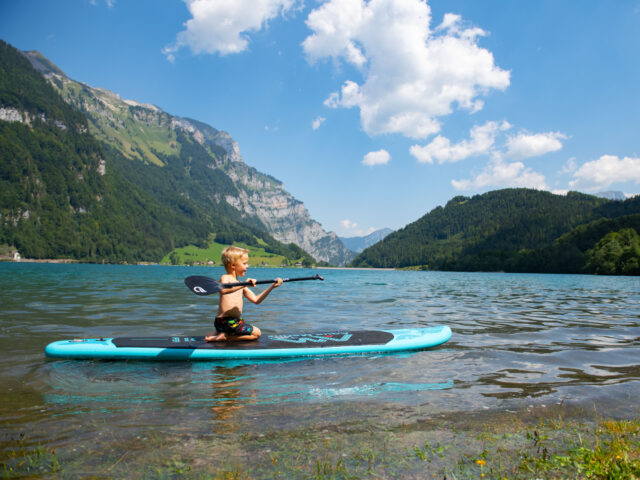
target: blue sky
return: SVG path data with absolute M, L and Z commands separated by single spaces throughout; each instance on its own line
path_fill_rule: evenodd
M 595 1 L 591 0 L 447 0 L 305 0 L 0 0 L 0 38 L 22 50 L 39 50 L 75 80 L 113 91 L 125 98 L 154 104 L 171 114 L 196 119 L 233 135 L 246 163 L 283 181 L 286 189 L 307 206 L 313 219 L 342 236 L 362 235 L 380 227 L 401 228 L 457 195 L 473 195 L 500 188 L 522 186 L 562 193 L 572 189 L 591 193 L 609 190 L 640 194 L 640 0 Z

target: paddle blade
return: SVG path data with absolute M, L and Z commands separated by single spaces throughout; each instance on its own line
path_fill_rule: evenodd
M 203 276 L 188 276 L 184 281 L 188 288 L 198 295 L 203 295 L 201 296 L 217 293 L 221 290 L 221 286 L 218 282 L 213 279 L 209 277 Z

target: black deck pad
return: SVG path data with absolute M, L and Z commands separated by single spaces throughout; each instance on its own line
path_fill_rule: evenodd
M 160 348 L 189 349 L 235 349 L 242 350 L 275 349 L 308 348 L 321 348 L 339 346 L 382 345 L 387 343 L 395 337 L 392 333 L 384 331 L 337 331 L 335 332 L 305 333 L 301 334 L 264 335 L 255 341 L 206 342 L 203 336 L 147 337 L 119 337 L 112 340 L 113 344 L 117 347 Z

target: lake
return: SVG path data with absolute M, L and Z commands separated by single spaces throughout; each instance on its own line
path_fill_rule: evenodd
M 259 279 L 322 274 L 326 281 L 285 283 L 258 306 L 245 302 L 245 318 L 267 334 L 345 329 L 411 328 L 445 324 L 453 328 L 452 340 L 438 348 L 410 353 L 299 359 L 280 361 L 168 362 L 122 362 L 51 360 L 44 357 L 44 348 L 50 341 L 85 337 L 203 335 L 211 330 L 218 296 L 197 297 L 182 282 L 189 275 L 221 276 L 220 268 L 150 266 L 0 263 L 0 382 L 0 437 L 4 470 L 47 476 L 56 471 L 62 475 L 142 478 L 225 471 L 249 478 L 273 478 L 284 465 L 301 476 L 320 477 L 322 464 L 336 471 L 343 458 L 354 463 L 361 453 L 413 448 L 427 429 L 437 436 L 439 425 L 460 429 L 481 419 L 489 424 L 553 411 L 585 418 L 592 413 L 619 418 L 637 417 L 640 380 L 640 277 L 625 277 L 357 270 L 249 269 L 248 276 Z M 397 471 L 402 476 L 421 471 L 411 461 Z

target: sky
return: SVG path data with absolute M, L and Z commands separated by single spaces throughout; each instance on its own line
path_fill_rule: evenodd
M 570 190 L 592 193 L 613 190 L 632 195 L 640 191 L 640 0 L 428 0 L 0 0 L 0 38 L 21 50 L 38 50 L 74 80 L 116 92 L 123 98 L 156 105 L 172 115 L 196 119 L 229 133 L 238 143 L 244 162 L 282 181 L 285 189 L 306 205 L 312 218 L 342 237 L 359 236 L 380 228 L 401 228 L 458 195 L 470 196 L 508 187 L 529 187 L 563 194 Z

